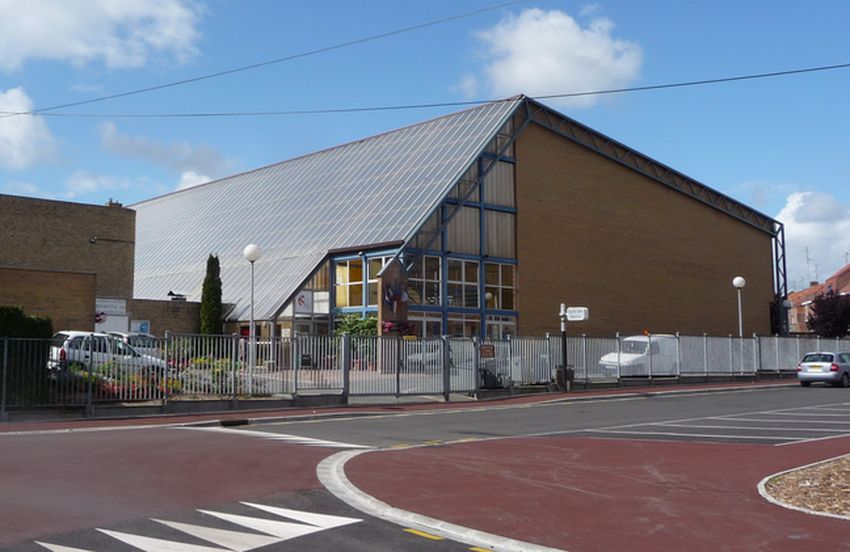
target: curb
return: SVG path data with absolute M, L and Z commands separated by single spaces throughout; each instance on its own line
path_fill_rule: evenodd
M 850 521 L 850 516 L 830 513 L 793 505 L 779 499 L 775 498 L 768 492 L 766 487 L 768 482 L 773 479 L 791 473 L 817 466 L 850 456 L 849 454 L 842 454 L 837 456 L 802 466 L 791 468 L 765 477 L 759 482 L 757 486 L 759 494 L 766 500 L 771 503 L 784 508 L 812 515 Z

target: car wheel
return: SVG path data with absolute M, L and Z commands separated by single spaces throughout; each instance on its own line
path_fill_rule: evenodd
M 841 387 L 845 388 L 850 387 L 850 375 L 846 372 L 844 372 L 841 379 L 840 384 Z
M 811 384 L 811 382 L 809 381 L 802 381 L 800 382 L 801 386 L 805 387 L 809 387 Z

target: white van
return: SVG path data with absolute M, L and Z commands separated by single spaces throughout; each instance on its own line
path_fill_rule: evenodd
M 599 367 L 603 375 L 610 377 L 617 377 L 618 373 L 620 377 L 639 376 L 670 376 L 678 374 L 678 359 L 677 340 L 675 336 L 671 335 L 658 334 L 649 336 L 644 335 L 630 336 L 623 339 L 620 344 L 620 351 L 606 354 L 599 360 Z

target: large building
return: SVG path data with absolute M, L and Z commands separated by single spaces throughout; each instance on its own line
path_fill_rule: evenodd
M 722 334 L 737 333 L 737 306 L 732 277 L 745 276 L 743 311 L 745 333 L 770 333 L 773 306 L 786 296 L 782 224 L 527 97 L 520 95 L 131 205 L 137 212 L 135 298 L 162 299 L 175 290 L 199 300 L 208 254 L 220 255 L 224 302 L 232 304 L 226 319 L 244 330 L 251 315 L 251 271 L 241 252 L 248 243 L 256 243 L 264 254 L 255 264 L 254 317 L 262 334 L 329 333 L 343 314 L 369 315 L 404 301 L 412 332 L 418 335 L 502 336 L 506 334 L 538 335 L 558 331 L 558 304 L 589 307 L 591 320 L 570 327 L 571 332 L 598 335 L 647 331 Z M 383 280 L 393 259 L 404 263 L 406 292 Z

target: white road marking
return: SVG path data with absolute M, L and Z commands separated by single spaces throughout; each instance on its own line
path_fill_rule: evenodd
M 323 528 L 323 529 L 329 529 L 343 526 L 363 521 L 360 519 L 307 512 L 246 502 L 242 502 L 242 504 L 280 516 Z
M 192 536 L 222 547 L 218 548 L 98 528 L 95 530 L 146 552 L 246 552 L 299 537 L 363 521 L 362 519 L 328 515 L 244 502 L 242 504 L 282 517 L 304 522 L 294 523 L 197 509 L 197 511 L 265 534 L 249 533 L 152 518 L 151 520 Z M 89 550 L 35 541 L 33 542 L 53 552 L 94 552 Z
M 799 442 L 799 438 L 764 436 L 729 435 L 721 434 L 697 434 L 687 433 L 665 432 L 638 431 L 622 430 L 589 429 L 585 432 L 594 433 L 618 434 L 641 435 L 658 435 L 684 437 L 691 437 L 746 440 L 754 439 L 763 440 L 795 441 Z
M 793 442 L 778 444 L 774 446 L 780 446 L 798 444 L 808 443 L 812 442 L 829 440 L 834 439 L 845 437 L 848 435 L 846 434 L 837 435 L 798 440 Z
M 792 411 L 767 411 L 763 413 L 772 414 L 778 416 L 791 416 L 814 417 L 839 417 L 850 418 L 850 412 L 843 414 L 819 413 L 798 412 Z
M 146 552 L 229 552 L 225 549 L 184 543 L 164 539 L 148 537 L 115 531 L 100 529 L 97 530 L 109 536 Z
M 791 423 L 802 424 L 850 424 L 850 421 L 820 420 L 796 420 L 752 418 L 741 418 L 734 416 L 712 416 L 705 419 L 714 420 L 745 421 L 767 423 L 778 423 L 787 424 Z
M 277 537 L 226 530 L 151 518 L 152 520 L 193 536 L 235 552 L 244 552 L 279 542 Z
M 54 552 L 94 552 L 89 550 L 71 547 L 46 543 L 38 541 L 34 541 L 34 543 Z
M 287 540 L 322 531 L 324 528 L 315 526 L 278 521 L 233 514 L 203 510 L 198 511 L 247 528 L 252 529 L 277 537 L 280 541 Z
M 294 435 L 252 430 L 243 430 L 231 428 L 219 427 L 186 427 L 181 429 L 199 431 L 213 432 L 256 437 L 271 440 L 275 440 L 304 445 L 331 448 L 349 448 L 370 449 L 374 447 L 364 445 L 349 443 L 324 440 Z
M 841 433 L 848 434 L 846 430 L 840 429 L 825 429 L 803 428 L 787 428 L 747 426 L 713 425 L 673 424 L 675 423 L 661 423 L 659 424 L 648 424 L 648 425 L 668 427 L 696 428 L 701 429 L 728 429 L 749 430 L 758 431 L 762 430 L 785 431 L 802 431 L 809 432 L 832 433 Z

